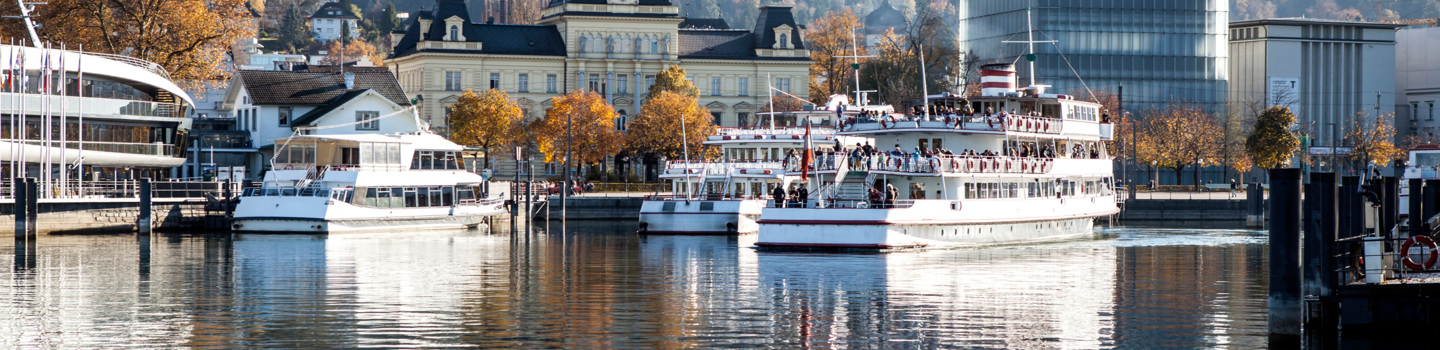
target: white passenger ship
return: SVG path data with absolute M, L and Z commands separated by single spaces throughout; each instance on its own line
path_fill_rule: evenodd
M 857 138 L 835 135 L 835 110 L 803 110 L 760 114 L 760 127 L 719 128 L 718 135 L 709 136 L 703 144 L 718 146 L 722 151 L 721 160 L 713 162 L 702 160 L 669 160 L 660 178 L 670 184 L 671 194 L 647 196 L 642 204 L 639 229 L 646 234 L 750 234 L 759 230 L 755 220 L 759 218 L 770 190 L 777 186 L 792 187 L 801 176 L 785 174 L 786 154 L 803 151 L 807 131 L 812 144 L 829 148 L 837 141 L 853 143 Z M 889 106 L 865 107 L 875 111 L 893 112 Z M 853 115 L 863 110 L 855 108 L 844 112 Z M 808 119 L 811 123 L 809 131 L 803 126 Z
M 1112 160 L 1103 144 L 1112 139 L 1112 125 L 1101 121 L 1099 104 L 1077 101 L 1066 95 L 1045 94 L 1041 85 L 1016 92 L 1013 65 L 984 66 L 985 86 L 981 94 L 968 99 L 944 96 L 928 100 L 932 104 L 956 109 L 959 115 L 944 114 L 918 115 L 893 114 L 854 120 L 836 134 L 871 138 L 884 152 L 853 168 L 841 159 L 816 162 L 818 177 L 807 180 L 820 185 L 805 208 L 767 208 L 761 217 L 757 248 L 889 249 L 997 244 L 1059 239 L 1091 234 L 1094 219 L 1118 213 L 1113 188 Z M 800 174 L 799 165 L 793 163 L 787 174 Z M 888 196 L 888 186 L 894 186 L 897 196 Z M 940 150 L 940 155 L 922 155 Z
M 277 141 L 273 170 L 265 174 L 262 187 L 248 190 L 242 195 L 234 214 L 233 230 L 250 232 L 298 232 L 325 233 L 473 228 L 481 225 L 488 216 L 504 213 L 503 195 L 483 196 L 484 180 L 481 176 L 464 170 L 459 161 L 462 147 L 428 131 L 398 134 L 300 135 Z

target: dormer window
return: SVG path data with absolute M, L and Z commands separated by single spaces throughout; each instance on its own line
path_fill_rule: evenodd
M 457 38 L 459 37 L 458 30 L 458 26 L 454 25 L 450 26 L 450 32 L 449 37 L 451 41 L 454 41 L 456 37 Z
M 793 28 L 787 25 L 781 25 L 773 29 L 776 40 L 772 48 L 777 49 L 790 49 L 794 48 L 790 40 L 790 38 L 793 33 Z
M 463 24 L 463 19 L 457 16 L 452 16 L 444 20 L 446 25 L 450 29 L 443 40 L 448 41 L 467 41 L 463 34 L 459 29 L 459 26 Z

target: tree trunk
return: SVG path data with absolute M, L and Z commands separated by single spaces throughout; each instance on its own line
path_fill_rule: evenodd
M 1199 178 L 1201 167 L 1197 165 L 1193 167 L 1194 176 L 1193 177 L 1194 183 L 1194 187 L 1195 191 L 1200 191 L 1200 176 Z
M 1183 185 L 1183 172 L 1184 166 L 1178 166 L 1173 170 L 1175 171 L 1176 185 L 1179 186 Z

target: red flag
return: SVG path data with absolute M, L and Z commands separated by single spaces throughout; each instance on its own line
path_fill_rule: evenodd
M 805 123 L 804 146 L 805 149 L 802 153 L 801 168 L 802 166 L 802 181 L 808 178 L 808 172 L 811 168 L 811 164 L 813 159 L 813 151 L 811 147 L 811 133 L 810 122 L 807 117 Z

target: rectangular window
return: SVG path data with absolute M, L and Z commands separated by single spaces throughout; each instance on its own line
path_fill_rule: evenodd
M 713 120 L 714 125 L 719 126 L 723 125 L 722 124 L 722 112 L 711 112 L 711 113 Z
M 250 113 L 251 122 L 252 130 L 258 131 L 258 115 L 259 107 L 254 107 L 256 108 L 251 108 Z
M 1428 106 L 1428 111 L 1427 120 L 1434 120 L 1434 101 L 1429 101 L 1427 102 Z
M 644 88 L 648 91 L 650 87 L 654 85 L 655 77 L 654 75 L 646 75 L 645 78 L 645 84 Z
M 628 95 L 628 76 L 623 74 L 618 76 L 618 80 L 617 93 L 621 95 Z
M 589 79 L 589 89 L 592 91 L 599 91 L 600 86 L 599 79 L 599 74 L 590 74 Z
M 750 113 L 746 112 L 737 113 L 737 118 L 738 122 L 737 126 L 743 127 L 750 126 Z
M 461 76 L 462 76 L 461 72 L 455 71 L 446 71 L 445 74 L 445 90 L 450 91 L 461 91 Z
M 1414 121 L 1418 120 L 1419 112 L 1418 110 L 1419 104 L 1418 102 L 1411 102 L 1410 120 Z
M 500 73 L 490 73 L 490 78 L 489 83 L 490 89 L 496 89 L 496 90 L 500 89 Z
M 776 88 L 782 91 L 787 92 L 791 92 L 790 78 L 779 78 L 775 80 L 777 83 Z
M 518 83 L 517 92 L 528 92 L 528 74 L 524 73 L 518 74 Z
M 286 107 L 279 107 L 278 120 L 278 125 L 282 127 L 288 127 L 292 112 L 292 107 L 284 106 Z
M 738 81 L 738 96 L 749 96 L 748 92 L 749 86 L 749 82 L 748 77 L 740 77 Z
M 721 96 L 721 89 L 722 81 L 720 77 L 711 77 L 711 96 Z
M 356 130 L 378 130 L 379 122 L 373 119 L 378 118 L 378 111 L 355 111 L 356 119 Z
M 557 93 L 557 76 L 554 74 L 548 74 L 546 78 L 546 93 Z

